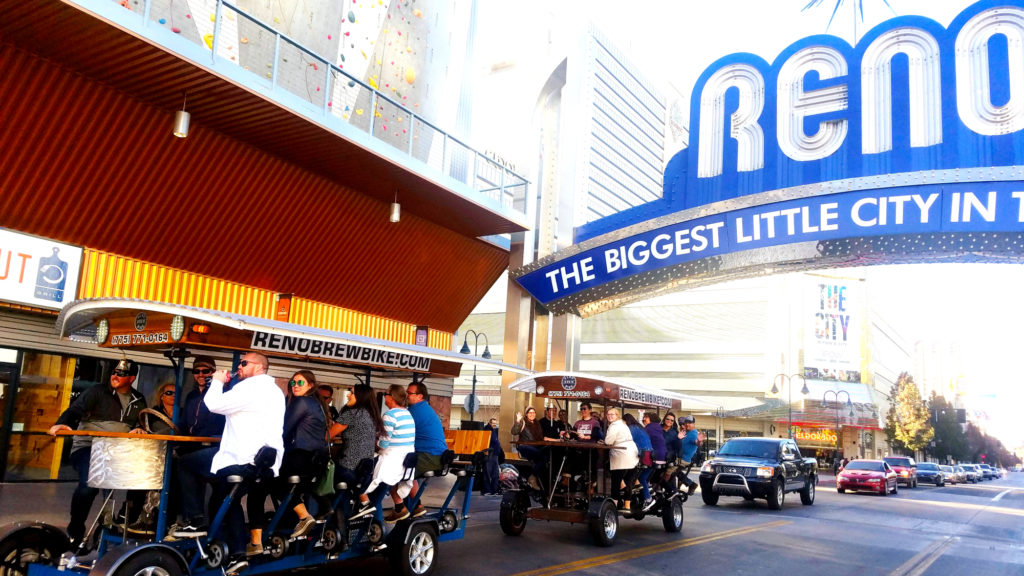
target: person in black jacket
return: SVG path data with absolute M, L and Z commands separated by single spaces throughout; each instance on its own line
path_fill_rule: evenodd
M 297 475 L 301 479 L 293 497 L 293 510 L 299 518 L 291 537 L 296 538 L 304 536 L 315 524 L 315 518 L 308 512 L 305 502 L 311 491 L 311 479 L 320 473 L 328 457 L 327 446 L 327 420 L 324 407 L 317 394 L 317 383 L 314 374 L 307 370 L 300 370 L 294 374 L 288 383 L 289 391 L 283 429 L 284 453 L 276 489 L 278 496 L 282 499 L 288 487 L 285 483 L 288 477 Z M 265 518 L 258 514 L 249 514 L 251 542 L 247 550 L 248 555 L 262 553 L 262 530 L 265 525 Z M 256 503 L 264 503 L 266 496 L 265 490 L 254 488 L 249 495 L 249 499 L 256 498 Z
M 52 437 L 60 430 L 82 430 L 128 432 L 137 423 L 139 411 L 146 406 L 144 396 L 132 387 L 139 372 L 139 365 L 132 360 L 122 359 L 110 375 L 109 384 L 98 384 L 87 389 L 60 415 L 56 423 L 47 431 Z M 67 531 L 72 544 L 78 546 L 85 534 L 85 524 L 94 500 L 99 491 L 87 484 L 90 462 L 92 438 L 87 436 L 74 436 L 70 458 L 72 466 L 78 474 L 78 485 L 72 496 L 70 518 Z
M 184 435 L 195 436 L 218 437 L 222 435 L 225 424 L 225 415 L 211 413 L 203 401 L 216 367 L 214 359 L 208 356 L 196 356 L 193 361 L 192 374 L 196 385 L 186 396 L 182 411 L 183 415 L 181 428 Z

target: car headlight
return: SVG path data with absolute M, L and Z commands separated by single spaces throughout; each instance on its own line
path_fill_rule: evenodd
M 900 474 L 901 476 L 906 477 L 910 474 L 906 471 L 901 471 Z
M 775 469 L 769 466 L 762 466 L 757 468 L 757 477 L 762 478 L 770 478 L 774 475 Z
M 701 472 L 712 472 L 713 468 L 711 463 L 712 462 L 708 461 L 703 464 L 701 468 Z

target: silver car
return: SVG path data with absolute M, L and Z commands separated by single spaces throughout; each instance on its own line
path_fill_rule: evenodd
M 946 465 L 940 465 L 939 467 L 947 483 L 952 484 L 962 483 L 964 480 L 964 475 L 963 471 L 957 472 L 955 467 Z

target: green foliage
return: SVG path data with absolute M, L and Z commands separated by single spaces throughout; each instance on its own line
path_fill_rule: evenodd
M 942 397 L 933 393 L 929 403 L 933 417 L 933 425 L 935 433 L 935 447 L 929 448 L 928 453 L 940 461 L 944 462 L 951 458 L 958 462 L 970 461 L 971 450 L 968 445 L 966 436 L 957 420 L 956 410 Z
M 930 414 L 912 377 L 906 373 L 902 373 L 892 387 L 890 395 L 891 401 L 889 409 L 886 415 L 885 430 L 889 444 L 894 450 L 911 453 L 921 450 L 933 439 L 935 433 L 930 423 Z

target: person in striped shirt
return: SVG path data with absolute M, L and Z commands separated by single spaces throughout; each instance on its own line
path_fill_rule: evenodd
M 383 416 L 386 435 L 378 441 L 378 456 L 372 480 L 360 497 L 360 507 L 350 519 L 355 519 L 374 513 L 391 485 L 396 488 L 401 499 L 408 495 L 412 485 L 411 480 L 402 481 L 405 471 L 404 462 L 406 455 L 414 451 L 415 439 L 415 423 L 411 414 L 405 407 L 407 403 L 407 395 L 405 387 L 399 384 L 394 384 L 389 387 L 384 399 L 385 404 L 388 409 Z

